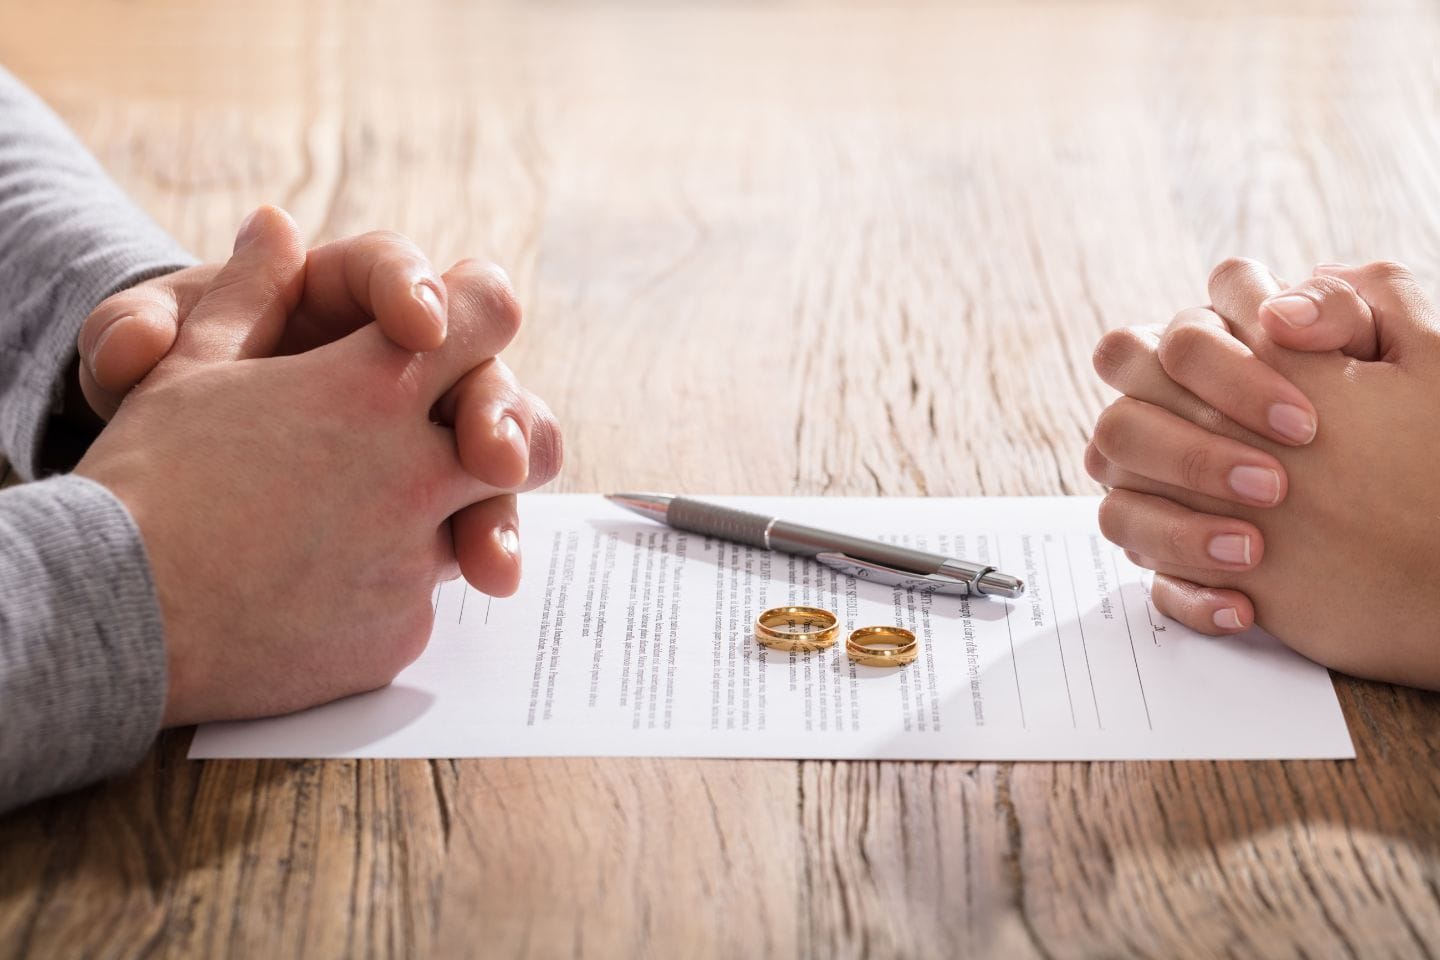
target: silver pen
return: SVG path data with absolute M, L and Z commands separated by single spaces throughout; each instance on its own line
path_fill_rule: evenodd
M 844 535 L 728 507 L 671 495 L 647 493 L 608 494 L 606 498 L 615 504 L 673 528 L 766 549 L 808 557 L 849 576 L 890 585 L 956 595 L 992 595 L 1014 598 L 1024 594 L 1025 582 L 988 566 L 876 541 Z

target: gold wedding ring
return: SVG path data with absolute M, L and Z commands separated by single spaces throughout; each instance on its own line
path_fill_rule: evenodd
M 829 611 L 820 608 L 803 606 L 784 606 L 766 610 L 756 619 L 754 633 L 756 640 L 767 647 L 792 652 L 806 652 L 824 649 L 834 644 L 839 630 L 837 617 Z
M 892 667 L 902 666 L 916 660 L 918 653 L 918 645 L 914 633 L 898 626 L 870 626 L 857 629 L 851 633 L 846 642 L 846 650 L 849 658 L 859 664 L 867 666 Z

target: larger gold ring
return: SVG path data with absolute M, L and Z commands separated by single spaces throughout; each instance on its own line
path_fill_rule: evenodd
M 820 608 L 803 606 L 783 606 L 767 610 L 757 617 L 754 630 L 756 640 L 767 647 L 792 652 L 806 652 L 824 649 L 834 644 L 838 635 L 838 620 L 834 613 Z
M 852 632 L 847 640 L 846 649 L 849 658 L 857 663 L 868 666 L 897 667 L 913 662 L 918 657 L 918 643 L 913 632 L 897 626 L 871 626 L 860 628 Z

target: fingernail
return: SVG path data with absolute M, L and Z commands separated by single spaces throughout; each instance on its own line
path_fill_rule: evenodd
M 497 437 L 512 447 L 519 459 L 525 466 L 527 477 L 528 473 L 529 455 L 528 446 L 523 432 L 517 420 L 511 415 L 507 413 L 502 416 L 497 424 L 495 432 Z
M 1241 629 L 1243 626 L 1237 609 L 1232 607 L 1217 609 L 1212 616 L 1212 620 L 1217 627 L 1224 629 Z
M 445 311 L 437 292 L 429 281 L 419 281 L 412 286 L 412 296 L 422 305 L 438 328 L 443 340 L 447 331 L 447 319 Z
M 93 347 L 84 358 L 86 364 L 92 377 L 98 382 L 99 378 L 97 371 L 99 358 L 106 344 L 118 326 L 130 318 L 126 316 L 114 321 L 105 328 L 97 339 Z
M 519 559 L 520 545 L 518 535 L 513 527 L 504 527 L 497 532 L 496 539 L 502 549 L 513 558 Z
M 1278 433 L 1287 439 L 1299 444 L 1308 444 L 1314 437 L 1318 428 L 1314 416 L 1302 408 L 1286 403 L 1276 403 L 1269 408 L 1267 416 L 1270 426 Z
M 1254 502 L 1266 505 L 1272 505 L 1278 502 L 1280 493 L 1280 480 L 1278 472 L 1272 469 L 1254 466 L 1242 465 L 1231 469 L 1229 476 L 1229 483 L 1233 491 L 1245 498 Z
M 1247 535 L 1227 534 L 1214 536 L 1210 541 L 1207 548 L 1210 556 L 1223 563 L 1250 565 L 1251 561 L 1251 546 L 1250 539 Z
M 1292 328 L 1303 328 L 1311 325 L 1320 318 L 1319 307 L 1313 300 L 1307 297 L 1295 295 L 1285 295 L 1266 301 L 1263 306 Z
M 261 232 L 261 214 L 264 208 L 257 209 L 247 216 L 238 229 L 232 252 L 237 252 L 251 243 L 258 238 Z
M 1323 273 L 1336 272 L 1350 269 L 1349 264 L 1330 262 L 1317 264 L 1314 268 L 1314 273 Z

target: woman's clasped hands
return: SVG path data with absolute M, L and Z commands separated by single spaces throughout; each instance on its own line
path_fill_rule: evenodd
M 1095 352 L 1096 370 L 1123 395 L 1101 413 L 1085 458 L 1090 476 L 1110 488 L 1100 508 L 1101 531 L 1140 565 L 1156 571 L 1151 595 L 1158 610 L 1203 633 L 1228 635 L 1258 624 L 1316 662 L 1359 676 L 1440 690 L 1440 483 L 1440 315 L 1411 272 L 1396 263 L 1324 264 L 1298 285 L 1286 286 L 1254 260 L 1222 262 L 1209 279 L 1210 305 L 1180 312 L 1166 327 L 1132 327 L 1107 333 Z

